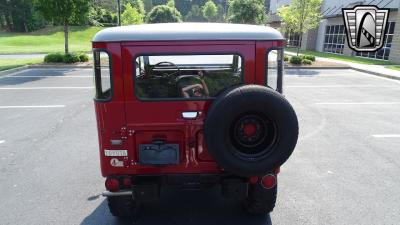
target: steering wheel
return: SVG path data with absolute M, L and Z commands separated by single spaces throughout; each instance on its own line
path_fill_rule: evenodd
M 153 71 L 154 73 L 154 69 L 159 66 L 170 66 L 175 67 L 176 71 L 174 72 L 168 73 L 166 72 L 161 75 L 154 75 L 151 77 L 162 78 L 169 78 L 173 76 L 178 76 L 182 73 L 181 72 L 178 66 L 175 64 L 171 62 L 165 61 L 162 62 L 160 62 L 154 65 L 151 70 L 151 75 Z

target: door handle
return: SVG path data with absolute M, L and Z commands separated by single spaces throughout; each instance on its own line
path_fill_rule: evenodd
M 196 111 L 189 111 L 187 112 L 182 112 L 182 118 L 187 119 L 193 119 L 197 118 L 198 114 L 198 112 Z

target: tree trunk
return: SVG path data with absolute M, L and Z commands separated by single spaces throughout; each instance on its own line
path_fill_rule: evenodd
M 302 33 L 300 33 L 299 42 L 297 46 L 297 57 L 299 55 L 300 47 L 301 49 L 302 39 Z
M 69 30 L 69 26 L 67 21 L 64 21 L 64 30 L 65 46 L 65 54 L 68 54 L 69 52 L 68 37 Z

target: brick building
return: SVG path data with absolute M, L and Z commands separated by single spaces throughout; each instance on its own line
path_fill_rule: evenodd
M 301 37 L 297 34 L 286 34 L 287 40 L 289 46 L 295 46 L 301 44 L 301 49 L 306 50 L 311 50 L 351 56 L 365 57 L 383 60 L 388 60 L 396 63 L 400 63 L 400 15 L 398 11 L 400 7 L 400 0 L 366 0 L 362 1 L 358 0 L 324 0 L 322 4 L 321 11 L 323 18 L 320 22 L 318 27 L 303 34 L 302 44 L 298 42 Z M 388 20 L 387 31 L 383 48 L 375 52 L 365 53 L 360 54 L 355 52 L 348 47 L 344 24 L 342 16 L 342 8 L 351 8 L 356 5 L 361 5 L 376 5 L 380 8 L 389 8 L 390 10 Z M 290 4 L 290 0 L 271 0 L 270 5 L 270 9 L 269 22 L 272 27 L 279 28 L 281 23 L 281 21 L 277 13 L 277 9 L 283 5 Z

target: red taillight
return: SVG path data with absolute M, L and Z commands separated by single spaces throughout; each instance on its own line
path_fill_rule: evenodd
M 249 183 L 254 184 L 258 182 L 258 177 L 257 176 L 253 176 L 249 178 Z
M 107 178 L 105 182 L 105 185 L 106 189 L 112 192 L 116 192 L 119 191 L 119 180 L 115 178 Z
M 269 189 L 273 188 L 276 185 L 277 181 L 276 176 L 272 174 L 267 174 L 269 175 L 266 175 L 262 178 L 261 183 L 264 188 Z
M 125 179 L 124 177 L 122 181 L 124 188 L 131 188 L 132 184 L 132 182 L 130 178 L 129 177 L 125 177 Z

